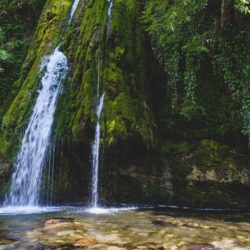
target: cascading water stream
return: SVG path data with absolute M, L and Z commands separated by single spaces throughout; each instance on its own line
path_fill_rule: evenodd
M 108 38 L 110 31 L 110 27 L 112 20 L 112 14 L 113 2 L 112 0 L 108 0 L 109 4 L 108 13 L 108 18 L 106 28 L 107 31 L 106 34 Z
M 93 169 L 92 184 L 92 206 L 94 207 L 98 207 L 99 193 L 98 194 L 99 174 L 99 159 L 100 139 L 100 118 L 101 114 L 104 104 L 104 93 L 101 97 L 97 106 L 97 113 L 96 111 L 97 119 L 97 123 L 95 133 L 95 140 L 92 149 L 92 165 Z
M 15 171 L 12 176 L 10 193 L 5 201 L 5 205 L 14 206 L 34 206 L 38 205 L 41 182 L 46 153 L 51 142 L 51 133 L 57 101 L 61 88 L 62 81 L 66 78 L 68 71 L 68 65 L 66 56 L 59 50 L 61 44 L 59 44 L 52 54 L 44 58 L 40 68 L 43 75 L 41 82 L 41 88 L 38 92 L 38 96 L 27 128 L 24 135 L 19 153 L 18 153 L 15 165 Z M 69 15 L 68 26 L 70 25 L 75 11 L 79 3 L 79 0 L 75 0 L 71 8 Z
M 55 111 L 57 99 L 60 91 L 60 84 L 63 79 L 65 79 L 68 69 L 66 56 L 56 48 L 53 54 L 47 58 L 45 58 L 40 68 L 46 70 L 41 82 L 42 83 L 42 87 L 37 98 L 36 103 L 31 116 L 30 121 L 23 138 L 21 148 L 16 161 L 16 168 L 12 177 L 11 190 L 8 200 L 10 205 L 16 206 L 33 205 L 38 205 L 39 190 L 44 162 L 46 151 L 50 142 L 51 129 L 53 122 L 53 116 Z
M 75 12 L 79 4 L 80 0 L 75 0 L 72 5 L 69 16 L 68 23 L 68 28 L 73 18 Z
M 101 68 L 100 61 L 100 53 L 99 55 L 98 60 L 97 71 L 98 69 L 97 95 L 98 99 L 96 115 L 97 115 L 97 121 L 95 133 L 95 139 L 92 148 L 92 208 L 96 209 L 97 207 L 98 209 L 99 193 L 99 163 L 100 141 L 100 135 L 101 131 L 100 124 L 100 117 L 103 109 L 104 103 L 105 91 L 99 98 L 100 88 L 100 66 Z M 108 0 L 109 5 L 108 12 L 108 17 L 106 25 L 106 31 L 107 29 L 106 36 L 110 35 L 109 34 L 109 32 L 112 15 L 112 10 L 113 4 L 112 0 Z M 99 53 L 101 49 L 99 45 Z

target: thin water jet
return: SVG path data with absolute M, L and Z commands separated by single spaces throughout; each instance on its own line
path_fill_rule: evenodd
M 97 122 L 95 133 L 95 140 L 92 149 L 92 166 L 93 170 L 92 177 L 92 206 L 95 208 L 99 207 L 98 206 L 99 194 L 98 190 L 99 182 L 99 163 L 100 135 L 101 130 L 100 125 L 100 118 L 101 114 L 104 104 L 104 99 L 105 95 L 104 93 L 101 97 L 97 106 L 97 113 L 96 111 L 97 119 L 98 119 Z
M 96 112 L 97 118 L 97 122 L 95 132 L 95 139 L 92 148 L 92 191 L 91 189 L 92 197 L 91 195 L 92 201 L 92 209 L 94 212 L 97 211 L 99 212 L 104 210 L 101 208 L 99 208 L 99 189 L 98 191 L 99 185 L 99 162 L 100 140 L 100 135 L 101 131 L 100 124 L 100 117 L 103 109 L 104 103 L 105 92 L 99 97 L 100 93 L 100 72 L 101 68 L 100 61 L 100 55 L 101 47 L 99 44 L 99 54 L 97 64 L 97 98 L 99 98 L 100 98 L 97 104 Z M 112 10 L 113 4 L 112 0 L 106 0 L 109 4 L 108 13 L 108 17 L 106 25 L 107 32 L 106 35 L 107 37 L 109 34 L 109 32 L 112 15 Z

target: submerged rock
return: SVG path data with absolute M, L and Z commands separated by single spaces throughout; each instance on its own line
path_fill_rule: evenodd
M 166 243 L 164 244 L 158 248 L 156 249 L 161 250 L 175 250 L 175 248 L 174 247 L 170 247 L 169 244 Z
M 124 250 L 126 249 L 115 246 L 109 246 L 108 248 L 107 246 L 107 250 Z
M 52 219 L 45 221 L 44 226 L 33 231 L 27 233 L 28 238 L 35 242 L 39 241 L 42 245 L 55 248 L 62 247 L 87 247 L 96 244 L 95 240 L 85 235 L 86 230 L 83 224 L 78 222 L 73 219 L 69 218 L 55 218 L 57 219 Z
M 107 250 L 191 250 L 234 250 L 238 249 L 249 250 L 250 243 L 248 231 L 240 231 L 249 227 L 249 222 L 233 222 L 230 220 L 224 221 L 220 214 L 214 218 L 207 218 L 200 215 L 189 213 L 186 217 L 184 213 L 171 215 L 158 214 L 155 210 L 146 212 L 123 212 L 100 216 L 85 214 L 75 216 L 79 220 L 55 218 L 40 222 L 40 227 L 35 229 L 31 229 L 30 225 L 25 223 L 29 231 L 25 237 L 22 232 L 21 244 L 26 241 L 29 247 L 41 246 L 45 249 L 84 249 Z M 163 226 L 157 226 L 151 223 L 151 221 L 163 221 Z M 246 221 L 250 220 L 248 213 L 245 217 L 240 217 Z M 171 226 L 164 226 L 164 222 L 171 223 Z M 9 231 L 5 237 L 10 237 Z
M 190 244 L 186 244 L 180 247 L 180 250 L 213 250 L 217 249 L 212 245 L 210 244 L 200 243 L 188 243 Z
M 77 222 L 72 221 L 72 222 L 65 220 L 67 221 L 52 220 L 54 221 L 48 221 L 46 222 L 44 227 L 43 230 L 48 233 L 57 233 L 61 231 L 72 231 L 79 230 L 83 232 L 84 232 L 84 228 L 83 225 Z
M 95 238 L 88 237 L 84 237 L 86 238 L 78 239 L 75 243 L 74 241 L 74 246 L 77 247 L 89 247 L 95 245 L 97 242 Z
M 152 250 L 157 249 L 153 246 L 138 246 L 133 250 Z

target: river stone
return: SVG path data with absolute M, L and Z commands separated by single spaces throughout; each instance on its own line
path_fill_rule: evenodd
M 156 249 L 161 250 L 171 250 L 174 248 L 172 247 L 171 247 L 166 243 L 164 244 L 158 248 Z
M 96 236 L 96 240 L 101 243 L 110 244 L 115 244 L 119 246 L 125 245 L 126 244 L 130 242 L 126 239 L 122 239 L 118 236 L 120 235 L 114 234 L 109 234 L 105 235 L 103 234 L 99 234 L 97 235 Z
M 153 243 L 149 243 L 148 245 L 144 244 L 146 245 L 141 245 L 136 247 L 135 250 L 152 250 L 156 249 L 153 245 Z
M 100 250 L 104 249 L 103 250 L 105 249 L 106 250 L 108 246 L 109 245 L 98 243 L 89 247 L 91 249 Z
M 74 225 L 71 223 L 69 223 L 65 222 L 67 223 L 62 223 L 56 224 L 46 225 L 44 228 L 44 230 L 48 232 L 57 233 L 59 231 L 63 231 L 68 230 L 66 231 L 70 230 L 70 231 L 74 229 Z
M 152 221 L 152 225 L 153 224 L 157 226 L 171 227 L 176 226 L 176 223 L 174 221 L 170 221 L 161 219 L 157 219 L 157 220 Z
M 144 246 L 138 246 L 133 250 L 148 250 L 148 247 Z
M 45 221 L 45 226 L 48 226 L 53 224 L 66 223 L 66 222 L 71 223 L 69 222 L 73 223 L 74 221 L 74 219 L 70 218 L 53 218 Z
M 191 228 L 200 228 L 201 226 L 197 223 L 184 223 L 183 226 Z
M 47 221 L 46 220 L 43 230 L 48 233 L 56 233 L 64 231 L 85 231 L 84 228 L 84 226 L 82 224 L 71 219 L 52 219 Z
M 213 245 L 204 243 L 187 243 L 189 244 L 182 245 L 180 248 L 180 250 L 215 250 L 215 247 Z
M 97 242 L 95 238 L 89 237 L 84 237 L 86 238 L 78 239 L 78 240 L 74 242 L 74 246 L 77 247 L 89 247 L 95 245 L 96 245 Z
M 124 250 L 124 248 L 122 248 L 115 246 L 110 246 L 106 249 L 109 250 Z
M 145 246 L 139 246 L 134 249 L 135 250 L 151 250 L 156 248 L 153 248 Z

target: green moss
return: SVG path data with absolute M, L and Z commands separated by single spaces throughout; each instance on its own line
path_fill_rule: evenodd
M 94 109 L 96 100 L 97 76 L 97 61 L 99 50 L 99 41 L 101 38 L 104 31 L 103 25 L 101 25 L 103 17 L 103 12 L 106 2 L 103 0 L 91 1 L 80 5 L 79 12 L 73 22 L 72 26 L 68 31 L 65 37 L 62 47 L 71 65 L 70 78 L 64 87 L 65 91 L 59 101 L 58 110 L 57 114 L 58 118 L 55 124 L 55 132 L 57 136 L 63 135 L 66 131 L 70 131 L 76 139 L 83 128 L 84 121 L 94 116 Z
M 139 3 L 128 1 L 114 1 L 114 5 L 109 37 L 106 36 L 107 11 L 108 7 L 107 2 L 102 0 L 81 3 L 70 28 L 65 33 L 62 48 L 70 63 L 70 75 L 64 86 L 64 92 L 59 101 L 54 128 L 54 132 L 58 137 L 66 133 L 71 133 L 76 137 L 81 133 L 87 120 L 95 123 L 95 111 L 97 99 L 98 70 L 100 75 L 100 91 L 105 91 L 105 108 L 102 123 L 102 131 L 106 130 L 106 138 L 109 143 L 115 142 L 119 138 L 126 138 L 134 134 L 140 135 L 147 143 L 152 144 L 155 139 L 155 123 L 148 101 L 147 94 L 148 82 L 146 62 L 147 50 L 143 33 L 138 14 L 142 9 Z M 4 118 L 3 123 L 4 137 L 18 145 L 18 139 L 14 139 L 26 126 L 33 107 L 40 81 L 40 65 L 43 56 L 49 54 L 58 43 L 64 32 L 66 17 L 72 1 L 61 1 L 53 0 L 46 3 L 36 32 L 20 77 L 15 86 L 16 96 Z
M 155 123 L 148 102 L 146 95 L 147 87 L 149 83 L 147 79 L 146 55 L 148 53 L 145 47 L 145 41 L 138 14 L 141 9 L 141 5 L 130 1 L 113 1 L 113 7 L 112 20 L 109 37 L 106 36 L 107 11 L 108 7 L 107 2 L 103 0 L 98 0 L 81 6 L 80 14 L 74 21 L 74 23 L 66 35 L 63 45 L 64 50 L 71 64 L 71 78 L 65 85 L 65 92 L 59 102 L 58 115 L 60 123 L 56 121 L 55 129 L 57 136 L 61 135 L 67 131 L 71 131 L 77 139 L 84 129 L 87 121 L 92 121 L 93 126 L 96 121 L 95 113 L 97 98 L 98 72 L 100 77 L 99 81 L 100 87 L 100 92 L 105 91 L 105 104 L 103 114 L 101 121 L 102 131 L 105 132 L 105 141 L 110 144 L 116 142 L 119 137 L 125 139 L 133 134 L 138 135 L 151 145 L 155 139 L 154 131 Z M 136 31 L 137 36 L 134 35 Z
M 202 147 L 210 151 L 212 151 L 216 152 L 220 151 L 225 148 L 225 145 L 223 145 L 220 143 L 216 141 L 212 140 L 202 140 L 201 143 L 201 147 Z
M 114 1 L 111 31 L 112 32 L 107 49 L 106 66 L 104 78 L 106 93 L 107 93 L 105 110 L 106 130 L 107 141 L 111 143 L 120 137 L 124 139 L 129 136 L 137 134 L 141 136 L 147 143 L 152 144 L 155 139 L 155 134 L 154 129 L 155 123 L 146 97 L 146 93 L 148 84 L 147 77 L 147 68 L 145 64 L 147 52 L 145 46 L 145 38 L 142 31 L 138 14 L 142 8 L 138 3 L 129 1 Z M 116 47 L 111 47 L 114 42 Z

